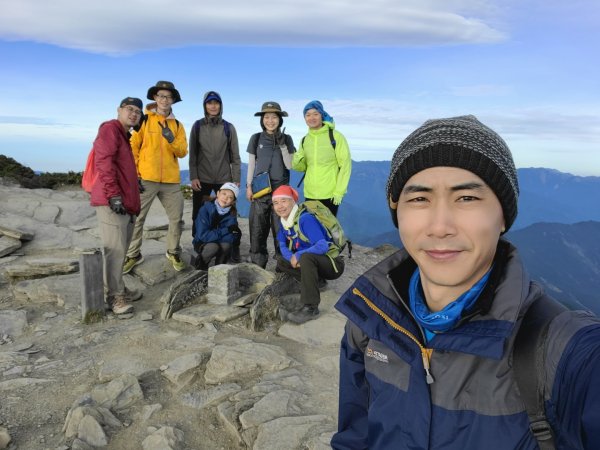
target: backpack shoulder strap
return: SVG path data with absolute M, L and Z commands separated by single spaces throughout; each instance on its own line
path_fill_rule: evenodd
M 332 128 L 329 128 L 328 131 L 330 142 L 334 150 L 336 149 L 336 142 L 334 137 L 333 130 Z
M 138 123 L 134 128 L 133 126 L 134 131 L 138 132 L 147 120 L 148 119 L 148 115 L 147 114 L 143 114 Z
M 224 133 L 227 139 L 227 149 L 229 156 L 230 164 L 232 160 L 231 139 L 230 123 L 222 118 L 224 130 Z
M 547 296 L 543 296 L 533 302 L 526 312 L 516 337 L 513 352 L 513 367 L 516 381 L 530 420 L 530 428 L 536 439 L 541 450 L 551 450 L 556 448 L 552 429 L 546 418 L 544 402 L 545 347 L 550 321 L 566 309 L 563 305 Z
M 201 123 L 201 119 L 195 121 L 192 128 L 199 140 L 199 135 Z

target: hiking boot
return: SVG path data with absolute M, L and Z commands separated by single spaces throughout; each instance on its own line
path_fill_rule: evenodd
M 317 318 L 320 314 L 317 306 L 305 305 L 298 311 L 294 312 L 290 312 L 287 316 L 288 321 L 298 324 L 302 324 L 310 320 Z
M 179 254 L 172 254 L 168 252 L 165 254 L 168 260 L 172 263 L 173 267 L 176 271 L 182 271 L 186 266 L 186 265 L 181 258 Z
M 124 264 L 123 269 L 123 274 L 127 274 L 128 273 L 137 265 L 141 264 L 144 260 L 144 259 L 141 253 L 134 257 L 127 257 Z
M 124 293 L 125 297 L 128 302 L 134 302 L 140 300 L 144 294 L 140 291 L 135 289 L 131 290 L 126 287 L 125 286 L 125 291 Z
M 112 302 L 112 310 L 115 315 L 125 314 L 128 313 L 133 312 L 134 307 L 128 303 L 124 294 L 116 294 Z

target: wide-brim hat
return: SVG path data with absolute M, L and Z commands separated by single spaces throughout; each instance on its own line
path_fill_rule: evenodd
M 253 116 L 261 116 L 267 113 L 275 113 L 283 117 L 288 117 L 288 113 L 286 111 L 282 111 L 281 107 L 278 102 L 269 101 L 264 103 L 263 104 L 260 112 L 256 112 Z
M 153 101 L 155 96 L 159 90 L 167 90 L 171 92 L 173 96 L 173 103 L 180 102 L 182 100 L 180 95 L 178 91 L 175 87 L 173 83 L 168 81 L 158 81 L 155 86 L 148 89 L 147 98 Z

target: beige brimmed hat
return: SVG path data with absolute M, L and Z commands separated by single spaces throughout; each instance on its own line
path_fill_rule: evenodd
M 287 111 L 282 111 L 281 107 L 278 102 L 271 101 L 270 101 L 263 103 L 263 104 L 260 112 L 256 112 L 253 116 L 261 116 L 267 113 L 275 113 L 283 117 L 287 117 L 288 115 Z

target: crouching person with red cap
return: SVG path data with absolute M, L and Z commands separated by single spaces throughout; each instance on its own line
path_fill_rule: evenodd
M 217 192 L 217 196 L 214 202 L 205 202 L 198 212 L 194 233 L 193 246 L 198 256 L 192 262 L 196 269 L 207 270 L 210 262 L 215 258 L 215 265 L 224 264 L 230 262 L 232 246 L 240 244 L 241 231 L 238 225 L 235 209 L 232 208 L 239 193 L 239 187 L 234 183 L 228 182 L 223 184 Z
M 344 262 L 327 231 L 315 216 L 297 204 L 298 194 L 293 188 L 287 185 L 283 185 L 276 189 L 272 195 L 273 208 L 280 219 L 281 225 L 277 234 L 278 242 L 281 254 L 277 259 L 277 271 L 286 273 L 291 275 L 301 283 L 301 300 L 303 307 L 298 311 L 290 313 L 287 317 L 289 321 L 300 324 L 315 318 L 319 315 L 318 306 L 320 302 L 319 279 L 338 279 L 344 271 Z

